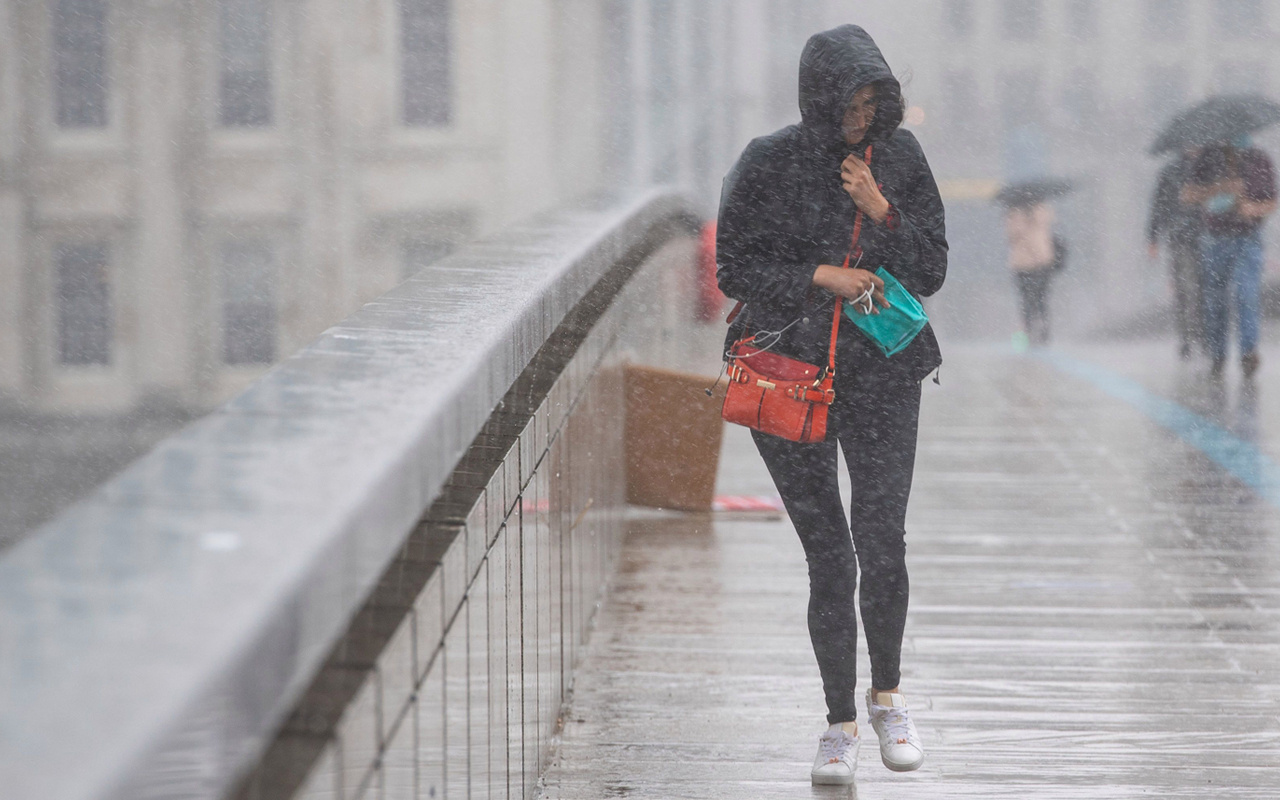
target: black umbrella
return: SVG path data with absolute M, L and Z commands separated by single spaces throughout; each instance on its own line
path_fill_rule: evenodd
M 1000 189 L 993 199 L 1007 207 L 1034 205 L 1041 202 L 1068 194 L 1074 188 L 1072 182 L 1065 179 L 1044 177 L 1012 183 Z
M 1216 142 L 1227 142 L 1239 135 L 1255 131 L 1280 121 L 1280 104 L 1260 95 L 1223 95 L 1210 98 L 1176 116 L 1164 129 L 1150 148 L 1151 154 L 1156 155 L 1172 150 L 1200 146 Z

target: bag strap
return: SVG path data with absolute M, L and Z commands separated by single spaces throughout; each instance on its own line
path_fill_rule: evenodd
M 737 301 L 737 302 L 726 318 L 726 324 L 732 324 L 739 315 L 745 306 L 745 301 Z
M 829 359 L 827 375 L 835 375 L 835 357 L 839 326 L 843 308 L 844 299 L 837 296 L 834 306 L 834 313 L 829 346 Z M 844 269 L 850 268 L 850 261 L 855 251 L 859 251 L 859 243 L 864 217 L 863 211 L 858 208 L 855 218 L 850 249 L 846 256 L 842 265 Z M 871 162 L 872 152 L 872 146 L 868 145 L 864 154 L 864 162 L 869 166 Z
M 835 369 L 835 355 L 839 326 L 843 305 L 843 298 L 836 297 L 829 347 L 829 355 L 827 371 L 827 375 L 834 375 Z M 852 254 L 857 250 L 864 218 L 862 210 L 858 209 L 856 213 L 850 250 L 846 255 L 842 267 L 849 268 Z M 746 305 L 745 301 L 738 301 L 725 320 L 727 324 L 732 324 Z M 864 153 L 864 161 L 869 167 L 872 157 L 872 145 L 868 144 Z

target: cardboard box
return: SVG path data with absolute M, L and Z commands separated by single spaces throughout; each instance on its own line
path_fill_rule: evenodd
M 714 495 L 723 427 L 720 413 L 725 390 L 723 382 L 716 386 L 711 397 L 705 391 L 715 382 L 715 378 L 637 365 L 627 365 L 624 371 L 626 472 L 628 502 L 636 505 L 690 511 L 710 511 Z

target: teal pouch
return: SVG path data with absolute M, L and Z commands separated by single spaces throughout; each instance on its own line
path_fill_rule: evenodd
M 921 304 L 901 284 L 893 275 L 883 268 L 878 268 L 875 273 L 885 282 L 884 292 L 886 300 L 890 303 L 890 308 L 879 308 L 879 314 L 863 314 L 857 311 L 853 303 L 845 301 L 844 314 L 866 335 L 872 340 L 886 357 L 890 357 L 905 349 L 928 323 L 928 318 Z

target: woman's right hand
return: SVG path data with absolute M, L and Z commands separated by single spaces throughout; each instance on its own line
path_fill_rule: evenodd
M 872 303 L 870 307 L 862 307 L 857 310 L 865 314 L 879 314 L 876 304 L 883 308 L 889 308 L 890 304 L 884 296 L 884 281 L 872 272 L 857 268 L 844 268 L 831 265 L 820 265 L 816 269 L 812 280 L 813 284 L 849 300 L 854 300 L 865 295 L 869 287 L 872 289 Z

